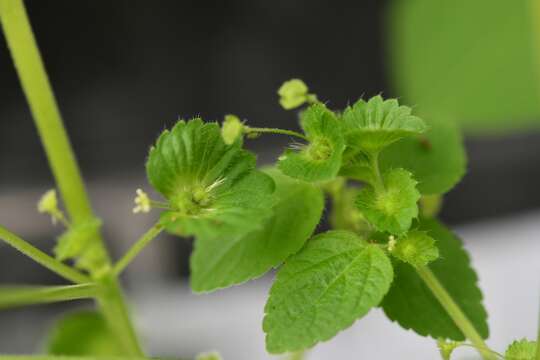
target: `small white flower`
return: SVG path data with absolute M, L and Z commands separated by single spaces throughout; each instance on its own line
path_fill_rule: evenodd
M 146 213 L 150 212 L 151 208 L 151 203 L 150 199 L 147 194 L 142 190 L 137 188 L 136 192 L 137 196 L 134 200 L 135 205 L 136 205 L 133 209 L 133 213 Z

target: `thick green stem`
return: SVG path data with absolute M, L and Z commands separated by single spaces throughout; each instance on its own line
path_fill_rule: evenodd
M 160 224 L 156 224 L 145 233 L 126 253 L 115 265 L 113 269 L 113 273 L 117 276 L 122 272 L 141 251 L 156 237 L 160 234 L 163 228 Z
M 436 277 L 430 269 L 426 266 L 416 268 L 417 273 L 440 303 L 456 325 L 477 349 L 485 360 L 493 360 L 495 358 L 490 349 L 488 348 L 483 339 L 470 321 Z
M 300 138 L 304 140 L 308 141 L 308 138 L 302 134 L 291 130 L 288 130 L 276 128 L 267 128 L 247 127 L 246 125 L 245 130 L 247 134 L 254 133 L 272 133 L 277 134 L 288 135 Z
M 96 217 L 93 213 L 77 163 L 63 124 L 59 110 L 40 55 L 22 0 L 0 0 L 0 21 L 25 94 L 41 138 L 52 170 L 73 225 L 85 222 Z M 102 284 L 106 294 L 99 303 L 111 326 L 115 331 L 115 335 L 122 339 L 126 339 L 126 355 L 144 356 L 126 311 L 122 293 L 118 283 L 115 278 Z M 97 236 L 94 240 L 103 246 L 102 236 Z M 111 263 L 106 254 L 106 262 Z
M 96 286 L 93 284 L 79 284 L 81 285 L 57 286 L 24 286 L 0 287 L 0 309 L 10 308 L 27 305 L 39 304 L 56 302 L 80 299 L 91 298 L 95 297 L 97 294 Z
M 0 0 L 0 19 L 21 83 L 47 154 L 48 159 L 60 191 L 73 223 L 78 223 L 92 217 L 92 212 L 73 152 L 61 120 L 61 116 L 42 61 L 22 0 Z
M 118 283 L 117 277 L 113 274 L 109 273 L 99 280 L 100 289 L 99 294 L 98 301 L 106 318 L 108 319 L 109 325 L 123 344 L 127 355 L 138 356 L 144 356 L 134 329 L 131 325 L 131 321 L 129 317 L 129 313 L 126 307 L 122 291 Z
M 92 282 L 90 278 L 76 270 L 64 264 L 33 246 L 29 243 L 22 239 L 5 228 L 0 225 L 0 240 L 2 240 L 20 252 L 32 259 L 36 262 L 66 279 L 76 283 L 85 283 Z

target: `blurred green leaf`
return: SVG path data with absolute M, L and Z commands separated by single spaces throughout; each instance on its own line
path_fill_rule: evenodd
M 468 132 L 499 132 L 540 125 L 540 79 L 537 69 L 540 65 L 536 61 L 536 51 L 533 46 L 535 42 L 531 16 L 533 12 L 528 1 L 453 0 L 394 0 L 390 5 L 387 19 L 389 30 L 388 40 L 390 65 L 396 92 L 407 103 L 417 106 L 421 114 L 442 113 L 454 117 Z
M 77 311 L 69 314 L 58 321 L 54 326 L 48 339 L 46 349 L 48 354 L 57 355 L 104 355 L 111 356 L 124 354 L 124 350 L 120 343 L 116 341 L 116 337 L 111 333 L 105 320 L 100 313 L 93 311 Z
M 461 134 L 457 126 L 449 119 L 435 116 L 429 118 L 428 125 L 430 129 L 419 137 L 404 139 L 390 146 L 381 153 L 380 160 L 383 171 L 394 168 L 401 167 L 411 171 L 418 182 L 418 190 L 423 194 L 442 194 L 450 190 L 461 180 L 465 173 L 467 160 Z

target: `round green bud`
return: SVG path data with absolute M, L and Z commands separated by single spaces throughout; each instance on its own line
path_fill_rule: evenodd
M 226 115 L 221 129 L 221 134 L 224 141 L 227 145 L 233 144 L 237 139 L 243 135 L 244 131 L 244 125 L 237 116 L 233 115 Z

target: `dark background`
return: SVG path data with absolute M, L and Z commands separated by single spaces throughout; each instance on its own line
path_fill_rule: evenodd
M 172 125 L 178 119 L 200 115 L 207 120 L 221 120 L 224 114 L 236 114 L 254 126 L 297 127 L 294 112 L 283 111 L 277 103 L 276 90 L 283 81 L 292 77 L 301 77 L 322 100 L 328 100 L 331 107 L 340 108 L 362 96 L 368 97 L 379 93 L 396 97 L 388 71 L 389 56 L 386 51 L 384 13 L 388 1 L 337 2 L 333 1 L 48 1 L 27 0 L 26 5 L 61 109 L 84 175 L 90 181 L 130 178 L 144 187 L 144 163 L 148 148 L 163 129 Z M 462 183 L 446 197 L 442 218 L 451 223 L 459 223 L 497 216 L 503 216 L 538 207 L 540 203 L 538 185 L 540 178 L 540 135 L 529 132 L 495 137 L 467 137 L 469 172 Z M 53 181 L 3 38 L 0 38 L 0 188 L 2 193 L 30 188 L 48 189 Z M 266 136 L 248 144 L 260 154 L 262 162 L 273 160 L 289 139 L 277 136 Z M 189 246 L 178 242 L 176 252 L 189 253 Z

